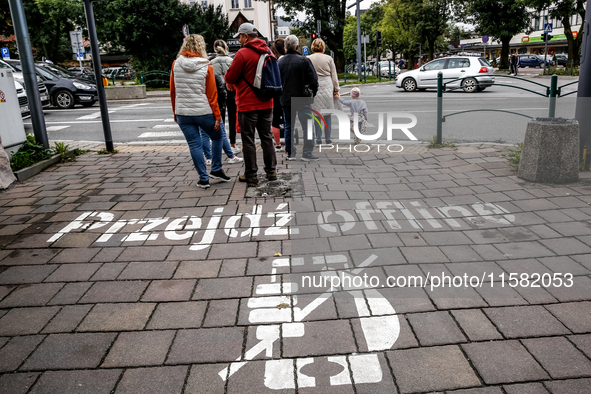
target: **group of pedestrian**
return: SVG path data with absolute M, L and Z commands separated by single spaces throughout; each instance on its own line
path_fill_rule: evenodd
M 227 154 L 229 163 L 244 161 L 244 174 L 239 176 L 239 181 L 253 185 L 258 183 L 255 135 L 257 130 L 263 154 L 264 170 L 268 181 L 276 180 L 276 152 L 281 151 L 280 132 L 283 127 L 287 160 L 296 160 L 296 149 L 293 143 L 293 135 L 296 113 L 305 129 L 309 110 L 338 109 L 339 89 L 337 73 L 333 58 L 324 54 L 325 42 L 317 38 L 312 44 L 313 55 L 306 57 L 298 53 L 299 39 L 292 34 L 284 40 L 276 40 L 270 49 L 266 42 L 258 38 L 258 32 L 252 23 L 243 23 L 235 36 L 242 46 L 232 59 L 229 55 L 228 45 L 222 40 L 216 40 L 213 46 L 217 56 L 210 63 L 202 35 L 192 34 L 186 37 L 172 67 L 170 80 L 172 105 L 175 120 L 180 127 L 188 143 L 193 163 L 199 175 L 198 187 L 209 188 L 209 178 L 227 182 L 231 180 L 222 169 L 222 150 Z M 267 54 L 277 60 L 281 78 L 281 96 L 267 98 L 261 95 L 253 87 L 254 79 L 262 77 L 258 59 Z M 303 131 L 304 144 L 301 161 L 317 161 L 318 157 L 313 155 L 314 141 L 320 144 L 323 130 L 326 143 L 331 143 L 330 120 L 328 115 L 326 125 L 315 127 L 314 137 Z M 236 145 L 237 126 L 241 135 L 243 160 L 234 155 L 241 151 Z M 229 118 L 229 141 L 226 135 L 224 122 L 226 110 Z M 206 167 L 210 162 L 212 167 L 209 175 Z

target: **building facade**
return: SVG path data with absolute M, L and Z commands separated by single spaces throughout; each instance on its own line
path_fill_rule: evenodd
M 215 7 L 222 6 L 223 12 L 228 14 L 231 30 L 234 34 L 240 25 L 245 22 L 250 22 L 257 28 L 262 36 L 268 40 L 274 40 L 276 36 L 277 21 L 273 7 L 273 1 L 266 2 L 251 0 L 180 0 L 183 2 L 195 6 L 201 6 L 205 7 L 212 5 Z
M 514 36 L 510 42 L 510 53 L 521 54 L 533 54 L 544 55 L 545 43 L 542 38 L 544 31 L 544 27 L 548 23 L 552 23 L 552 38 L 548 43 L 548 55 L 568 53 L 568 46 L 563 26 L 561 21 L 549 18 L 548 15 L 536 15 L 535 11 L 531 10 L 532 17 L 531 18 L 530 33 L 523 32 Z M 489 43 L 485 46 L 480 36 L 476 38 L 466 39 L 460 41 L 460 46 L 464 51 L 479 52 L 486 52 L 486 56 L 490 59 L 499 57 L 501 53 L 501 43 L 495 41 L 494 37 L 490 37 Z M 583 22 L 579 14 L 571 16 L 571 29 L 575 38 L 579 31 Z

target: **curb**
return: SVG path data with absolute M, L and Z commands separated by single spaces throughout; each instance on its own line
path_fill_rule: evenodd
M 57 154 L 50 158 L 40 162 L 33 164 L 32 166 L 26 167 L 20 170 L 13 172 L 18 182 L 22 182 L 38 174 L 48 168 L 61 161 L 61 155 Z M 66 152 L 66 155 L 73 153 L 75 149 L 71 149 Z

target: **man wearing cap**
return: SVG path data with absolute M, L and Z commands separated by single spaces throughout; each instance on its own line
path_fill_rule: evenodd
M 242 47 L 235 55 L 231 65 L 225 75 L 225 82 L 235 86 L 238 114 L 238 119 L 243 147 L 243 152 L 245 167 L 245 174 L 239 177 L 239 181 L 254 184 L 258 183 L 257 173 L 258 169 L 256 156 L 255 129 L 257 130 L 260 138 L 266 174 L 269 181 L 276 180 L 276 164 L 275 145 L 272 132 L 273 99 L 261 100 L 248 85 L 246 81 L 252 84 L 255 78 L 257 65 L 261 54 L 269 53 L 273 57 L 265 41 L 258 39 L 258 33 L 253 24 L 243 23 L 234 36 L 241 43 Z

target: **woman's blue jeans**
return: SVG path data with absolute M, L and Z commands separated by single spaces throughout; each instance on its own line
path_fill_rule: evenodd
M 177 115 L 177 123 L 181 129 L 188 143 L 192 159 L 201 181 L 207 181 L 209 178 L 203 152 L 202 141 L 203 135 L 207 135 L 212 141 L 212 163 L 211 172 L 221 171 L 222 167 L 221 155 L 222 145 L 222 134 L 221 130 L 214 131 L 215 117 L 211 114 L 198 116 L 189 116 Z
M 226 135 L 224 123 L 222 119 L 220 128 L 222 132 L 222 147 L 228 158 L 233 158 L 234 156 L 230 144 Z M 208 134 L 202 133 L 202 144 L 204 156 L 208 159 L 212 159 L 211 151 L 210 147 L 209 138 Z

